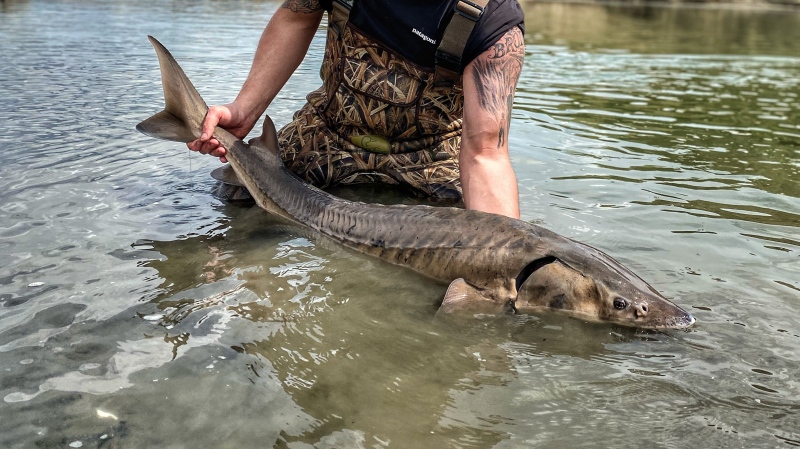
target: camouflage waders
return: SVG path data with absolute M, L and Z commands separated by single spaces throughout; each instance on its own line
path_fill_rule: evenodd
M 460 76 L 453 76 L 444 82 L 439 72 L 410 63 L 362 33 L 347 21 L 349 12 L 347 5 L 334 1 L 334 8 L 329 14 L 327 41 L 321 71 L 324 86 L 307 95 L 308 102 L 278 134 L 282 157 L 287 167 L 306 181 L 321 188 L 342 184 L 374 182 L 404 185 L 425 196 L 444 199 L 460 199 L 461 195 L 458 162 L 463 111 L 463 96 Z M 458 60 L 474 23 L 467 28 L 457 26 L 462 42 L 456 45 Z

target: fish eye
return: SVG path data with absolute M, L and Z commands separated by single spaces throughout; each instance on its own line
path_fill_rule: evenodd
M 628 307 L 628 303 L 624 298 L 616 297 L 613 302 L 615 309 L 622 310 Z

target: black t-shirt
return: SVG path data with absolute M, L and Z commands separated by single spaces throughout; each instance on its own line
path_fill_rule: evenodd
M 414 63 L 424 67 L 433 68 L 435 64 L 435 53 L 452 15 L 457 0 L 356 0 L 349 19 L 350 23 L 364 33 L 382 43 L 395 52 Z M 518 26 L 523 30 L 523 12 L 517 0 L 490 0 L 475 27 L 467 43 L 462 60 L 463 66 L 488 49 L 513 27 Z M 332 0 L 321 0 L 322 6 L 330 12 L 332 6 Z

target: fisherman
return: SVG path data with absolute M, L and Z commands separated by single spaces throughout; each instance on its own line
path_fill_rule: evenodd
M 221 126 L 242 140 L 251 130 L 304 57 L 324 13 L 328 12 L 327 40 L 321 71 L 323 86 L 307 95 L 307 102 L 279 132 L 280 153 L 285 165 L 302 179 L 320 188 L 343 184 L 376 182 L 407 186 L 420 194 L 439 199 L 463 199 L 464 207 L 519 218 L 517 181 L 509 160 L 508 137 L 514 93 L 524 57 L 523 14 L 517 0 L 369 0 L 286 0 L 269 21 L 260 39 L 249 75 L 234 102 L 209 108 L 200 138 L 186 145 L 192 150 L 214 156 L 226 163 L 226 150 L 212 134 L 215 126 Z

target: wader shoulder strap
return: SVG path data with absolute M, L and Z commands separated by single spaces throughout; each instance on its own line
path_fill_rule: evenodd
M 462 56 L 468 40 L 475 25 L 482 15 L 489 0 L 459 0 L 455 5 L 453 17 L 446 28 L 440 44 L 436 51 L 435 64 L 435 84 L 440 85 L 452 85 L 456 83 L 463 69 L 462 64 Z
M 353 0 L 333 0 L 332 5 L 332 9 L 330 17 L 330 26 L 333 26 L 335 33 L 340 39 L 349 19 L 349 15 L 353 5 Z

